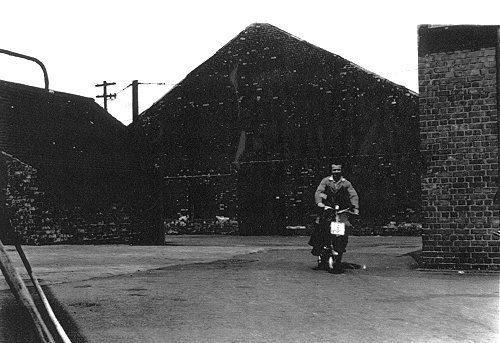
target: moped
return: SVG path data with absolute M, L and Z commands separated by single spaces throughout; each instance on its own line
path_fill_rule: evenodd
M 333 207 L 325 206 L 324 212 L 323 226 L 326 220 L 327 228 L 328 232 L 324 233 L 325 241 L 318 257 L 318 265 L 315 269 L 325 270 L 331 273 L 338 274 L 343 273 L 342 260 L 348 238 L 346 231 L 350 226 L 349 215 L 358 215 L 348 209 L 340 210 L 339 206 L 337 205 Z

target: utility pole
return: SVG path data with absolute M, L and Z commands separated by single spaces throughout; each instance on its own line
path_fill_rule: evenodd
M 139 114 L 138 99 L 138 84 L 139 86 L 138 80 L 133 80 L 132 83 L 132 122 L 136 122 Z
M 98 98 L 104 98 L 104 108 L 107 112 L 107 98 L 112 99 L 116 98 L 116 93 L 111 94 L 107 94 L 107 86 L 113 85 L 117 84 L 115 82 L 109 83 L 105 81 L 102 82 L 104 83 L 95 85 L 95 87 L 103 87 L 103 95 L 99 95 L 95 97 Z

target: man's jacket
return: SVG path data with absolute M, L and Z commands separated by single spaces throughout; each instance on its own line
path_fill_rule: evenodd
M 333 207 L 337 204 L 342 209 L 350 208 L 351 209 L 359 209 L 359 199 L 356 191 L 348 180 L 342 177 L 336 182 L 331 175 L 323 179 L 322 180 L 316 190 L 315 195 L 315 200 L 316 204 L 321 203 Z

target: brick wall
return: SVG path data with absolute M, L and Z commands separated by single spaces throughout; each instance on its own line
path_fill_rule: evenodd
M 37 207 L 43 194 L 38 188 L 37 179 L 37 173 L 36 169 L 2 152 L 0 154 L 0 163 L 2 167 L 2 198 L 3 202 L 0 206 L 4 207 L 3 214 L 7 214 L 6 223 L 15 228 L 16 233 L 26 238 L 26 240 L 31 240 L 37 230 L 36 226 L 37 222 Z M 2 231 L 7 234 L 8 228 L 3 226 Z M 48 236 L 54 232 L 49 232 Z
M 0 160 L 2 175 L 1 196 L 2 204 L 2 223 L 10 225 L 23 244 L 89 244 L 112 243 L 138 243 L 142 241 L 144 232 L 153 229 L 148 221 L 140 218 L 147 218 L 146 214 L 117 203 L 91 208 L 65 203 L 44 187 L 35 168 L 1 151 Z M 2 227 L 3 233 L 6 233 L 6 228 Z
M 424 224 L 422 262 L 426 268 L 500 270 L 500 240 L 491 233 L 499 229 L 499 205 L 493 202 L 498 190 L 499 155 L 498 83 L 497 28 L 472 26 L 442 27 L 420 26 L 419 31 L 419 54 L 420 126 L 421 146 L 425 159 L 426 171 L 422 177 L 422 196 Z

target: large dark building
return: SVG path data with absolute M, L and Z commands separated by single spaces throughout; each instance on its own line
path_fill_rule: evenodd
M 185 212 L 201 230 L 214 224 L 216 216 L 226 217 L 237 221 L 240 234 L 279 234 L 289 225 L 308 225 L 315 210 L 313 193 L 321 178 L 329 174 L 329 164 L 334 161 L 345 164 L 345 176 L 353 182 L 360 195 L 362 218 L 386 220 L 406 218 L 420 209 L 420 169 L 418 103 L 417 95 L 404 87 L 382 78 L 339 56 L 324 50 L 268 24 L 252 24 L 187 76 L 184 80 L 140 116 L 131 127 L 150 159 L 149 164 L 158 185 L 158 198 L 162 206 L 162 215 L 167 223 Z

